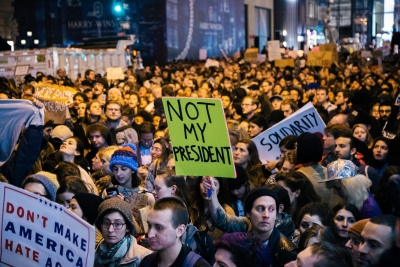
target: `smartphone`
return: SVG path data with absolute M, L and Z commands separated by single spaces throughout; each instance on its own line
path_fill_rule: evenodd
M 119 193 L 119 192 L 118 188 L 112 187 L 110 188 L 106 188 L 107 195 L 114 197 L 116 197 Z
M 209 199 L 212 195 L 212 188 L 208 189 L 207 190 L 207 196 Z M 207 184 L 208 182 L 211 186 L 211 182 L 212 182 L 210 177 L 207 177 Z
M 400 95 L 398 95 L 397 98 L 397 105 L 400 105 Z

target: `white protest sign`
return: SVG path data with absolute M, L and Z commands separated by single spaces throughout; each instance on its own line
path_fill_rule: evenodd
M 206 60 L 207 58 L 207 49 L 199 49 L 199 60 Z
M 310 101 L 304 106 L 290 116 L 252 139 L 255 144 L 256 144 L 261 162 L 265 163 L 267 161 L 277 161 L 280 157 L 280 152 L 279 143 L 286 135 L 294 135 L 298 136 L 305 132 L 315 133 L 319 132 L 323 135 L 326 126 Z
M 2 216 L 0 223 L 1 228 L 0 235 L 0 266 L 22 266 L 37 267 L 50 266 L 54 267 L 61 266 L 73 266 L 92 267 L 94 263 L 95 239 L 95 228 L 79 218 L 64 207 L 39 196 L 8 184 L 0 183 L 1 201 L 0 212 Z
M 266 61 L 266 55 L 264 54 L 258 54 L 257 58 L 257 62 L 260 62 L 261 63 Z
M 272 41 L 268 41 L 268 57 L 269 61 L 273 61 L 277 59 L 281 59 L 280 42 L 279 40 L 274 40 Z
M 124 73 L 121 67 L 110 67 L 108 68 L 107 69 L 107 80 L 124 80 L 125 78 Z
M 207 59 L 205 65 L 205 67 L 209 68 L 210 67 L 215 67 L 219 68 L 219 62 L 217 60 L 211 59 Z

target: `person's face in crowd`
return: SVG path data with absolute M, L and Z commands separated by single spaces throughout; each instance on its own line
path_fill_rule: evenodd
M 299 229 L 301 234 L 305 233 L 303 232 L 305 231 L 314 225 L 318 225 L 323 226 L 321 220 L 318 215 L 315 215 L 305 214 L 302 219 L 300 225 Z
M 285 105 L 281 105 L 281 109 L 283 113 L 285 118 L 289 116 L 294 112 L 291 108 L 290 104 L 283 104 Z
M 141 134 L 140 142 L 142 146 L 146 148 L 150 148 L 153 144 L 153 140 L 154 136 L 153 133 L 145 133 Z
M 125 94 L 124 95 L 124 105 L 128 105 L 129 103 L 130 95 L 131 94 L 127 93 Z
M 380 140 L 376 142 L 373 148 L 373 156 L 375 160 L 382 161 L 386 160 L 388 156 L 389 151 L 388 150 L 388 145 L 383 141 Z
M 67 138 L 60 147 L 60 150 L 61 154 L 67 155 L 72 156 L 70 155 L 79 156 L 80 154 L 77 150 L 77 141 L 73 138 Z
M 132 120 L 129 119 L 129 116 L 123 115 L 121 117 L 121 121 L 123 121 L 127 123 L 128 125 L 132 124 Z
M 35 182 L 30 182 L 25 185 L 23 189 L 27 191 L 47 198 L 47 192 L 45 188 L 41 183 Z
M 250 155 L 246 144 L 244 143 L 238 142 L 240 143 L 237 143 L 234 151 L 233 154 L 234 163 L 241 165 L 246 165 L 248 162 L 250 158 Z
M 116 104 L 109 104 L 106 109 L 106 113 L 105 113 L 108 120 L 115 121 L 120 119 L 121 117 L 121 110 L 120 105 Z
M 43 138 L 44 140 L 49 141 L 51 137 L 51 135 L 53 128 L 51 127 L 47 127 L 43 129 Z
M 98 95 L 103 93 L 104 87 L 104 85 L 98 82 L 96 82 L 93 89 L 94 94 Z
M 261 127 L 256 124 L 252 122 L 249 122 L 248 133 L 251 139 L 252 138 L 253 138 L 259 134 L 264 130 L 263 127 Z
M 313 254 L 312 249 L 312 248 L 310 245 L 302 251 L 297 255 L 297 259 L 294 261 L 292 261 L 285 265 L 285 267 L 311 267 L 316 266 L 321 259 L 318 255 Z
M 162 145 L 160 143 L 156 143 L 152 146 L 151 151 L 152 162 L 153 161 L 154 161 L 159 158 L 161 157 L 162 153 Z
M 374 80 L 373 80 L 372 76 L 370 76 L 366 79 L 365 80 L 365 84 L 369 86 L 374 86 L 375 84 Z
M 361 267 L 377 266 L 382 255 L 385 252 L 391 248 L 393 242 L 392 231 L 390 226 L 374 224 L 375 223 L 368 222 L 365 226 L 361 234 L 363 239 L 361 242 L 359 249 L 359 255 L 358 262 Z
M 230 190 L 231 194 L 235 196 L 237 199 L 242 200 L 243 200 L 246 190 L 246 184 L 245 184 L 241 186 L 232 190 Z
M 200 187 L 200 191 L 201 195 L 204 199 L 208 199 L 208 194 L 206 189 L 204 188 L 203 183 L 208 178 L 206 177 L 202 177 L 202 181 L 199 186 Z M 213 183 L 215 187 L 215 192 L 218 196 L 220 188 L 220 184 L 218 180 L 213 177 L 208 177 L 211 179 L 211 183 Z
M 300 81 L 304 81 L 306 77 L 306 76 L 302 71 L 301 73 L 300 71 L 299 76 Z
M 268 93 L 271 91 L 272 87 L 272 85 L 271 85 L 267 82 L 262 82 L 261 87 L 261 91 L 267 94 Z
M 326 150 L 330 150 L 334 148 L 335 146 L 335 141 L 334 136 L 330 133 L 325 133 L 325 137 L 324 135 L 323 140 L 324 141 L 323 145 Z
M 233 260 L 234 257 L 233 257 L 232 253 L 227 250 L 220 248 L 215 252 L 214 259 L 215 257 L 215 262 L 213 266 L 214 267 L 237 267 Z
M 251 98 L 245 97 L 242 101 L 241 107 L 242 105 L 242 113 L 245 115 L 253 113 L 256 110 L 257 106 L 258 105 L 253 104 Z
M 299 93 L 297 90 L 290 90 L 290 97 L 293 101 L 297 102 L 300 98 Z
M 186 97 L 190 97 L 192 93 L 193 92 L 191 87 L 185 87 L 184 92 L 184 93 Z
M 134 84 L 138 81 L 137 80 L 136 77 L 132 75 L 128 75 L 128 82 L 130 82 Z
M 115 90 L 113 90 L 109 92 L 108 96 L 108 100 L 112 100 L 117 101 L 120 99 L 120 94 Z
M 102 112 L 101 107 L 99 102 L 93 102 L 90 107 L 88 111 L 88 114 L 93 116 L 97 116 L 101 115 Z
M 358 66 L 352 66 L 351 72 L 354 76 L 355 75 L 359 73 L 359 69 Z
M 246 213 L 246 217 L 248 217 L 252 224 L 253 230 L 253 234 L 260 236 L 266 235 L 271 233 L 274 228 L 275 223 L 277 214 L 276 204 L 275 199 L 269 196 L 261 196 L 254 201 L 250 212 Z
M 153 251 L 157 251 L 161 252 L 174 246 L 180 241 L 180 237 L 185 233 L 186 228 L 184 224 L 177 226 L 175 229 L 172 224 L 172 216 L 173 214 L 171 209 L 157 210 L 152 209 L 148 216 L 148 235 L 150 247 Z
M 391 113 L 391 106 L 379 106 L 379 111 L 380 117 L 383 121 L 387 121 Z
M 198 90 L 198 97 L 201 98 L 207 98 L 207 93 L 208 93 L 207 89 L 201 88 Z
M 0 99 L 9 99 L 7 95 L 3 93 L 0 93 Z
M 144 87 L 140 87 L 138 94 L 139 94 L 139 97 L 146 97 L 147 93 L 147 89 Z
M 328 96 L 325 90 L 317 90 L 316 95 L 317 102 L 321 104 L 326 103 L 324 102 L 328 101 Z
M 278 95 L 280 94 L 282 90 L 282 86 L 280 84 L 276 84 L 273 88 L 273 95 Z
M 232 87 L 232 85 L 231 80 L 225 79 L 224 82 L 224 88 L 227 89 L 231 89 Z
M 95 72 L 93 71 L 91 71 L 88 76 L 87 76 L 89 80 L 94 81 L 95 79 Z
M 105 138 L 101 135 L 100 131 L 89 132 L 89 139 L 91 143 L 95 148 L 99 148 L 103 147 L 107 145 Z
M 367 133 L 365 129 L 361 127 L 357 127 L 354 129 L 353 136 L 363 142 L 366 142 L 367 140 Z
M 212 98 L 219 99 L 221 98 L 221 95 L 218 90 L 213 90 L 212 93 Z
M 290 201 L 290 204 L 295 203 L 300 194 L 300 190 L 293 191 L 288 187 L 287 186 L 285 182 L 281 180 L 280 180 L 276 182 L 278 185 L 283 187 L 288 193 Z
M 157 130 L 155 133 L 153 140 L 158 140 L 156 139 L 164 138 L 165 136 L 165 132 L 162 130 Z
M 287 173 L 290 171 L 294 170 L 295 164 L 293 164 L 286 160 L 285 159 L 282 165 L 281 170 L 282 171 L 284 172 Z
M 273 111 L 274 110 L 280 110 L 281 106 L 281 104 L 282 100 L 276 98 L 274 99 L 273 100 L 271 104 L 272 104 Z
M 72 198 L 70 201 L 70 205 L 68 209 L 69 210 L 80 218 L 83 218 L 83 212 L 78 202 L 75 198 Z
M 263 78 L 262 72 L 258 71 L 257 71 L 256 75 L 256 79 L 258 80 L 262 80 Z
M 314 76 L 310 75 L 307 75 L 306 82 L 307 80 L 307 84 L 314 83 L 316 82 Z
M 163 175 L 157 175 L 154 181 L 154 189 L 153 194 L 155 198 L 156 201 L 163 198 L 168 197 L 174 196 L 176 191 L 177 187 L 176 185 L 172 185 L 171 187 L 168 187 L 165 182 L 164 177 Z
M 154 116 L 153 119 L 152 123 L 157 131 L 158 128 L 161 120 L 160 116 Z
M 286 87 L 286 82 L 284 78 L 282 78 L 279 80 L 279 84 L 280 84 L 282 88 Z
M 227 96 L 223 96 L 221 97 L 222 105 L 224 110 L 229 108 L 229 106 L 231 102 L 229 97 Z
M 111 175 L 109 176 L 113 175 L 113 171 L 112 170 L 111 171 L 109 167 L 110 163 L 109 159 L 103 158 L 102 161 L 103 164 L 102 169 L 103 174 L 107 175 Z
M 189 77 L 185 77 L 183 83 L 184 86 L 187 87 L 191 87 L 191 89 L 194 85 L 193 82 Z M 205 84 L 207 84 L 206 82 Z
M 345 103 L 346 101 L 346 100 L 343 95 L 343 92 L 338 92 L 335 98 L 336 102 L 335 101 L 336 105 L 341 105 Z
M 141 116 L 135 116 L 134 120 L 137 125 L 141 125 L 144 121 L 144 118 Z
M 350 138 L 342 137 L 338 137 L 335 141 L 335 153 L 336 159 L 340 159 L 351 160 L 354 155 L 356 152 L 356 148 L 351 149 L 350 146 L 351 139 Z
M 350 239 L 349 240 L 345 245 L 345 246 L 350 253 L 351 251 L 352 259 L 353 257 L 353 262 L 356 263 L 358 262 L 359 252 L 359 247 L 361 242 L 361 238 L 357 236 L 352 233 L 348 233 Z
M 103 165 L 100 157 L 98 153 L 97 153 L 93 159 L 92 160 L 92 168 L 94 171 L 98 171 L 102 169 Z
M 138 97 L 136 94 L 131 94 L 133 95 L 130 95 L 128 103 L 128 105 L 130 108 L 134 108 L 137 107 L 139 102 Z
M 76 111 L 79 107 L 79 104 L 84 103 L 84 99 L 80 96 L 78 95 L 77 97 L 76 95 L 73 101 L 74 108 Z
M 67 208 L 71 207 L 70 206 L 70 202 L 72 198 L 75 194 L 71 192 L 66 191 L 60 194 L 57 194 L 57 203 L 58 203 Z
M 289 99 L 290 98 L 290 94 L 289 91 L 285 90 L 283 90 L 280 95 L 283 99 L 284 100 Z
M 84 103 L 80 103 L 78 106 L 77 113 L 78 114 L 78 118 L 84 118 L 85 116 L 86 107 L 86 103 L 82 102 Z
M 129 167 L 121 165 L 122 164 L 117 164 L 113 166 L 113 174 L 115 178 L 118 182 L 121 185 L 129 188 L 131 184 L 133 169 L 132 171 Z
M 102 223 L 101 232 L 105 242 L 107 243 L 108 247 L 112 247 L 120 241 L 129 231 L 129 229 L 127 229 L 125 220 L 121 213 L 117 211 L 115 211 L 104 216 L 102 220 Z M 115 229 L 114 225 L 110 224 L 108 228 L 107 228 L 102 224 L 107 223 L 119 224 L 122 226 L 121 229 Z
M 352 91 L 356 90 L 360 90 L 361 88 L 361 87 L 360 83 L 356 80 L 351 84 L 350 90 Z
M 349 211 L 345 209 L 340 209 L 336 214 L 334 218 L 334 230 L 338 235 L 339 236 L 344 239 L 348 239 L 349 238 L 348 229 L 352 226 L 353 226 L 356 221 L 353 214 Z

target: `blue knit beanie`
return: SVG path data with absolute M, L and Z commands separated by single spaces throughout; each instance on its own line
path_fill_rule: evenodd
M 43 171 L 41 171 L 37 173 L 29 176 L 26 178 L 33 178 L 40 182 L 45 188 L 48 194 L 50 200 L 55 201 L 56 199 L 56 195 L 57 191 L 60 186 L 58 181 L 56 175 L 52 173 Z
M 113 170 L 113 166 L 117 164 L 128 167 L 137 173 L 138 171 L 138 167 L 136 151 L 136 146 L 133 144 L 128 144 L 122 145 L 122 148 L 117 149 L 112 155 L 109 167 L 112 172 Z

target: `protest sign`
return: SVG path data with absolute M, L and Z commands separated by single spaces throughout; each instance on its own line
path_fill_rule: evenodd
M 332 52 L 332 58 L 333 62 L 339 63 L 338 62 L 338 54 L 337 47 L 335 43 L 328 43 L 324 44 L 320 44 L 319 47 L 320 47 L 320 51 L 328 51 Z
M 272 41 L 268 41 L 268 57 L 269 61 L 273 61 L 279 59 L 281 59 L 280 42 L 279 40 L 274 40 Z
M 372 54 L 371 51 L 364 50 L 362 51 L 361 52 L 361 57 L 366 58 L 372 58 Z
M 285 59 L 275 60 L 275 66 L 277 67 L 284 68 L 288 66 L 290 67 L 294 67 L 295 66 L 294 59 L 292 58 L 288 58 L 290 59 Z
M 280 157 L 280 152 L 279 143 L 286 135 L 294 135 L 298 136 L 305 132 L 316 133 L 318 132 L 324 134 L 325 124 L 311 103 L 311 101 L 290 116 L 252 139 L 255 144 L 256 144 L 261 162 L 265 163 L 267 161 L 277 161 Z
M 14 76 L 20 76 L 27 75 L 29 71 L 30 65 L 18 65 L 17 67 L 16 65 L 14 72 Z
M 1 201 L 0 212 L 2 216 L 0 223 L 1 230 L 0 233 L 0 265 L 15 266 L 43 267 L 44 266 L 54 267 L 61 266 L 73 266 L 92 267 L 94 262 L 95 238 L 95 232 L 94 227 L 81 219 L 62 206 L 40 196 L 26 191 L 11 185 L 0 183 Z
M 315 66 L 330 67 L 332 63 L 332 52 L 328 51 L 321 51 L 317 52 L 311 51 L 308 56 L 308 61 L 307 65 L 310 66 Z
M 124 72 L 123 71 L 121 67 L 108 67 L 106 71 L 107 71 L 107 80 L 124 80 L 125 78 Z
M 207 58 L 207 49 L 199 49 L 199 60 L 206 60 Z
M 162 98 L 171 138 L 175 163 L 175 170 L 178 175 L 199 176 L 208 176 L 232 178 L 236 177 L 229 138 L 223 110 L 221 100 L 217 99 L 179 98 L 168 98 L 164 97 Z
M 218 69 L 219 65 L 219 62 L 217 60 L 213 59 L 207 59 L 205 65 L 205 67 L 209 68 L 210 67 L 217 67 Z
M 266 55 L 264 54 L 258 54 L 257 61 L 258 62 L 260 62 L 261 63 L 266 61 Z
M 247 62 L 253 62 L 257 60 L 258 54 L 258 48 L 250 48 L 246 49 L 246 50 L 244 54 L 244 60 Z
M 72 102 L 72 98 L 76 91 L 75 89 L 70 87 L 39 83 L 35 90 L 35 97 L 43 103 L 45 107 L 45 121 L 53 120 L 55 124 L 64 124 L 66 117 L 66 110 Z

